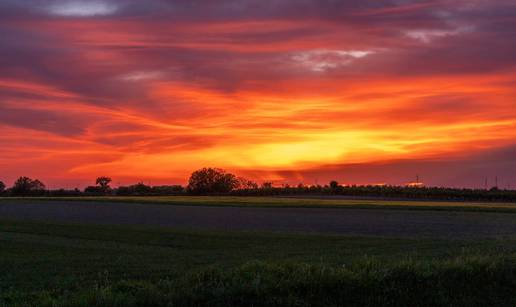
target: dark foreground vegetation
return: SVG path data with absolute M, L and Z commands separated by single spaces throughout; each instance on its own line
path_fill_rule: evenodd
M 507 238 L 503 239 L 470 241 L 421 239 L 390 239 L 370 237 L 356 237 L 217 232 L 189 232 L 155 228 L 120 226 L 89 226 L 1 221 L 0 226 L 0 306 L 455 306 L 516 306 L 516 240 Z
M 0 182 L 0 196 L 51 196 L 55 197 L 90 196 L 166 196 L 189 195 L 262 196 L 332 196 L 382 198 L 425 200 L 516 202 L 516 190 L 501 189 L 494 187 L 487 189 L 461 189 L 441 187 L 407 186 L 344 186 L 333 180 L 328 185 L 306 185 L 300 184 L 296 186 L 283 185 L 279 187 L 275 186 L 270 182 L 264 182 L 260 185 L 252 181 L 239 177 L 220 169 L 210 168 L 205 168 L 200 170 L 193 172 L 186 187 L 179 185 L 151 186 L 140 183 L 128 186 L 120 186 L 114 189 L 110 185 L 112 178 L 104 176 L 96 179 L 96 185 L 87 187 L 82 191 L 78 189 L 70 190 L 61 189 L 55 190 L 47 190 L 42 182 L 25 177 L 21 177 L 8 189 L 4 183 Z
M 322 265 L 292 264 L 271 264 L 260 262 L 249 263 L 233 269 L 225 270 L 218 268 L 206 269 L 175 280 L 162 280 L 155 283 L 144 281 L 123 281 L 112 283 L 105 281 L 94 286 L 63 294 L 56 298 L 47 293 L 40 293 L 29 298 L 12 294 L 4 297 L 5 304 L 12 306 L 35 303 L 35 306 L 81 306 L 85 307 L 98 306 L 218 306 L 222 307 L 233 306 L 401 306 L 516 306 L 516 268 L 513 263 L 497 260 L 479 259 L 472 258 L 439 263 L 403 263 L 387 268 L 378 263 L 370 262 L 349 267 L 334 267 Z

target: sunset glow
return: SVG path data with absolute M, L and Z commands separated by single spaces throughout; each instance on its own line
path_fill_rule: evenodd
M 413 181 L 417 174 L 425 184 L 453 186 L 482 186 L 486 177 L 500 176 L 502 184 L 516 184 L 516 4 L 513 0 L 337 1 L 167 1 L 163 0 L 141 1 L 7 1 L 0 2 L 0 179 L 10 183 L 21 174 L 38 178 L 52 187 L 82 187 L 100 175 L 110 175 L 116 184 L 140 181 L 155 183 L 184 183 L 191 171 L 204 166 L 222 167 L 257 181 L 272 180 L 296 184 L 334 179 L 346 184 L 400 184 Z

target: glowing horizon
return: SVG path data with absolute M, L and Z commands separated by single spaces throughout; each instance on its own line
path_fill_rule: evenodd
M 102 174 L 112 176 L 115 183 L 147 182 L 162 183 L 184 183 L 193 170 L 204 167 L 220 167 L 255 180 L 277 180 L 291 183 L 336 180 L 343 183 L 377 183 L 400 184 L 412 181 L 417 173 L 430 185 L 481 186 L 485 177 L 501 176 L 504 184 L 516 184 L 516 5 L 511 1 L 349 1 L 239 1 L 201 2 L 152 0 L 145 5 L 138 1 L 26 1 L 6 1 L 0 5 L 0 144 L 0 180 L 9 184 L 22 175 L 41 179 L 51 187 L 83 187 Z

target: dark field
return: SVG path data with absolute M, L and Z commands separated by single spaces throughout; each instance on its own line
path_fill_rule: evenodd
M 118 204 L 67 202 L 30 202 L 17 200 L 0 202 L 0 306 L 512 306 L 516 305 L 516 238 L 514 230 L 513 214 L 422 210 L 306 208 L 260 208 Z M 313 231 L 319 234 L 299 234 Z
M 394 207 L 361 208 L 360 204 L 355 205 L 347 203 L 339 208 L 329 207 L 254 207 L 247 204 L 239 206 L 211 206 L 209 202 L 183 205 L 179 203 L 171 205 L 148 203 L 139 204 L 133 203 L 109 203 L 101 201 L 39 201 L 23 200 L 5 200 L 0 202 L 0 217 L 12 219 L 102 224 L 144 225 L 169 227 L 185 229 L 267 231 L 356 235 L 370 235 L 396 237 L 410 237 L 471 238 L 516 235 L 516 214 L 500 212 L 456 211 L 445 206 L 448 210 L 406 210 L 403 202 Z M 415 204 L 407 201 L 407 207 Z M 288 202 L 296 201 L 289 198 Z M 273 202 L 278 200 L 269 199 Z
M 426 201 L 381 199 L 344 199 L 338 196 L 329 197 L 321 196 L 270 197 L 262 197 L 214 196 L 97 196 L 89 196 L 85 197 L 42 197 L 20 198 L 0 198 L 0 203 L 23 203 L 28 201 L 33 202 L 72 202 L 107 203 L 113 204 L 118 203 L 151 204 L 193 206 L 228 207 L 278 208 L 316 208 L 390 209 L 395 210 L 404 209 L 408 210 L 429 211 L 493 212 L 510 213 L 516 213 L 516 203 L 452 201 Z
M 2 221 L 0 228 L 0 280 L 1 300 L 6 307 L 21 304 L 33 306 L 137 306 L 145 305 L 167 306 L 168 302 L 176 302 L 180 306 L 242 306 L 295 306 L 326 305 L 375 306 L 377 302 L 388 305 L 384 298 L 398 302 L 413 303 L 415 298 L 406 295 L 429 295 L 433 291 L 449 291 L 440 297 L 420 301 L 420 306 L 431 306 L 435 303 L 453 301 L 464 295 L 474 297 L 482 290 L 482 298 L 478 303 L 497 303 L 502 307 L 513 292 L 515 272 L 513 257 L 516 252 L 516 239 L 469 240 L 395 239 L 368 237 L 275 234 L 244 232 L 188 232 L 153 227 L 72 225 L 51 223 Z M 327 298 L 316 305 L 313 297 L 306 296 L 311 290 L 313 295 Z M 471 298 L 456 306 L 472 306 Z M 387 278 L 391 288 L 385 288 Z

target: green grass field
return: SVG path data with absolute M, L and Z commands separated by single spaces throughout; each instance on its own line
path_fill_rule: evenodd
M 239 232 L 190 232 L 159 228 L 127 226 L 93 226 L 34 222 L 0 221 L 0 306 L 343 306 L 434 306 L 438 305 L 469 306 L 514 306 L 516 290 L 516 238 L 481 240 L 389 239 L 377 237 L 358 237 Z
M 112 197 L 105 196 L 101 197 L 50 197 L 30 198 L 31 200 L 50 201 L 84 201 L 114 203 L 132 203 L 173 205 L 196 206 L 203 206 L 276 207 L 310 207 L 343 208 L 392 209 L 423 210 L 469 211 L 484 212 L 493 212 L 516 213 L 516 204 L 512 203 L 467 202 L 406 201 L 388 200 L 359 200 L 337 199 L 282 198 L 278 197 L 248 197 L 198 196 L 144 196 L 140 197 L 134 196 L 116 196 Z M 25 198 L 0 198 L 0 201 L 23 201 Z
M 139 226 L 105 226 L 0 220 L 0 306 L 230 306 L 516 306 L 516 237 L 453 240 L 424 238 L 419 239 L 246 232 L 225 232 L 191 231 Z M 515 204 L 449 202 L 278 198 L 273 197 L 121 197 L 31 198 L 31 201 L 83 201 L 100 202 L 115 206 L 119 203 L 130 203 L 195 206 L 362 208 L 494 212 L 516 213 Z M 24 202 L 24 198 L 7 198 L 0 202 Z

